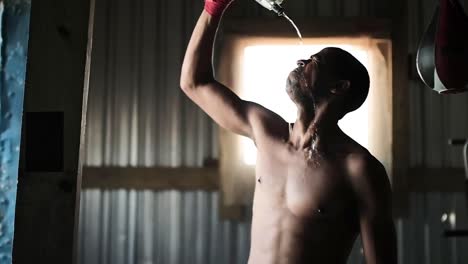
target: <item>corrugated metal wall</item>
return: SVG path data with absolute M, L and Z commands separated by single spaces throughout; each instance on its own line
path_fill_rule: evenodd
M 218 217 L 218 193 L 166 191 L 162 192 L 125 190 L 112 191 L 88 190 L 83 192 L 80 217 L 80 263 L 93 264 L 121 264 L 153 263 L 174 264 L 246 264 L 250 243 L 250 222 L 220 221 Z M 425 263 L 430 264 L 461 264 L 468 262 L 468 238 L 442 238 L 443 229 L 452 228 L 468 228 L 468 220 L 463 193 L 450 194 L 431 193 L 429 194 L 412 194 L 410 200 L 410 216 L 406 219 L 395 221 L 398 236 L 399 264 Z M 358 240 L 348 260 L 349 264 L 365 263 L 361 251 L 361 244 Z M 446 221 L 442 222 L 443 214 L 447 215 Z
M 93 52 L 89 102 L 87 136 L 87 165 L 150 166 L 161 165 L 166 166 L 201 165 L 204 157 L 217 157 L 217 147 L 216 128 L 203 112 L 181 94 L 179 87 L 180 70 L 183 53 L 188 40 L 186 20 L 190 21 L 191 28 L 195 17 L 181 9 L 186 1 L 127 1 L 97 0 L 96 4 L 95 37 Z
M 397 221 L 396 225 L 398 234 L 400 259 L 400 263 L 405 264 L 419 263 L 432 264 L 459 264 L 468 262 L 468 238 L 446 238 L 442 237 L 443 230 L 454 228 L 468 229 L 468 222 L 466 204 L 462 193 L 447 194 L 437 193 L 429 193 L 425 194 L 419 193 L 417 194 L 412 194 L 410 198 L 410 214 L 409 218 Z M 448 215 L 446 221 L 442 222 L 444 214 Z
M 178 89 L 180 67 L 187 42 L 203 4 L 202 0 L 194 1 L 174 0 L 168 1 L 146 0 L 125 1 L 96 0 L 96 22 L 89 101 L 87 136 L 87 165 L 146 166 L 178 166 L 183 165 L 200 166 L 205 158 L 218 157 L 217 127 L 196 107 Z M 245 263 L 248 255 L 250 224 L 218 220 L 218 194 L 205 192 L 147 191 L 121 190 L 116 191 L 86 190 L 82 196 L 80 220 L 80 263 Z M 438 96 L 422 86 L 420 82 L 410 81 L 411 165 L 440 166 L 461 166 L 460 150 L 446 147 L 446 139 L 450 137 L 464 137 L 468 136 L 467 95 L 446 97 Z M 411 194 L 411 217 L 397 222 L 401 263 L 464 263 L 468 261 L 466 240 L 448 240 L 439 237 L 443 225 L 440 220 L 443 213 L 457 212 L 457 224 L 467 223 L 462 194 Z M 352 0 L 290 0 L 284 3 L 290 16 L 296 18 L 315 16 L 365 16 L 386 17 L 392 1 Z M 430 18 L 436 0 L 410 0 L 409 5 L 409 49 L 414 53 L 419 38 Z M 236 17 L 269 16 L 252 1 L 239 1 L 229 15 Z M 363 263 L 358 242 L 351 255 L 349 263 Z
M 209 192 L 188 192 L 166 191 L 159 192 L 126 190 L 113 191 L 87 190 L 82 195 L 80 222 L 81 233 L 80 250 L 81 263 L 91 264 L 96 263 L 110 263 L 114 264 L 125 263 L 207 264 L 212 263 L 247 263 L 250 234 L 250 224 L 246 222 L 220 221 L 218 217 L 218 194 Z

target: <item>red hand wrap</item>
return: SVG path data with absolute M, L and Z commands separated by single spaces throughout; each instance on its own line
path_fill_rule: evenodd
M 205 0 L 205 4 L 204 8 L 208 14 L 209 13 L 212 17 L 220 17 L 223 13 L 226 8 L 227 8 L 232 1 L 233 0 Z

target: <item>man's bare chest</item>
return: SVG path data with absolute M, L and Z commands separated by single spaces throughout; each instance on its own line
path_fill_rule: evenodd
M 264 206 L 276 206 L 288 209 L 293 215 L 306 217 L 316 215 L 335 217 L 345 213 L 346 209 L 350 207 L 352 197 L 347 184 L 346 177 L 339 162 L 327 159 L 311 160 L 299 155 L 292 155 L 284 159 L 278 159 L 259 156 L 257 162 L 255 195 L 256 203 L 264 204 Z

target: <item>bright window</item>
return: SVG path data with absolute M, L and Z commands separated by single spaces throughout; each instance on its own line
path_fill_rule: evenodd
M 281 116 L 289 123 L 295 122 L 296 118 L 296 107 L 289 98 L 285 90 L 286 80 L 291 70 L 297 67 L 296 62 L 299 59 L 306 59 L 318 52 L 322 49 L 329 46 L 339 47 L 353 54 L 369 70 L 370 65 L 367 51 L 363 47 L 352 45 L 321 44 L 319 45 L 255 45 L 247 46 L 244 50 L 243 59 L 241 63 L 243 80 L 241 84 L 240 96 L 244 99 L 256 102 L 273 111 Z M 367 101 L 359 109 L 346 115 L 339 123 L 340 128 L 351 137 L 366 148 L 368 147 L 368 106 Z M 249 165 L 254 165 L 256 160 L 256 147 L 250 139 L 243 137 L 241 142 L 244 162 Z

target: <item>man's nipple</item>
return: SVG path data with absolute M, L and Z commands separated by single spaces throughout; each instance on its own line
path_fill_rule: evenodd
M 315 211 L 319 214 L 324 214 L 324 209 L 321 207 L 320 207 Z

